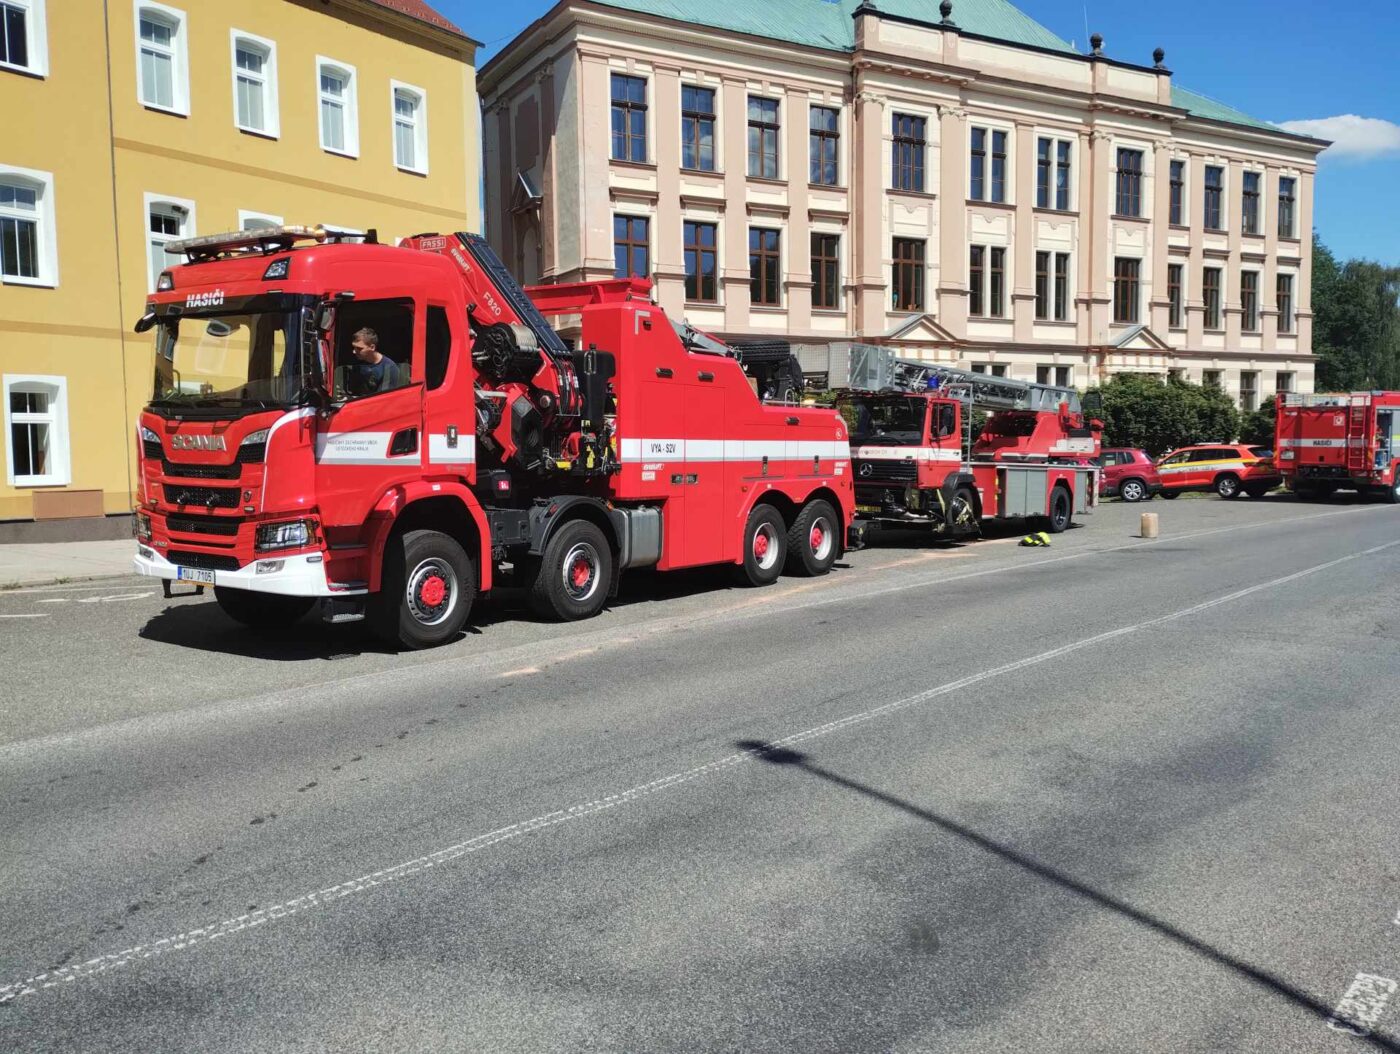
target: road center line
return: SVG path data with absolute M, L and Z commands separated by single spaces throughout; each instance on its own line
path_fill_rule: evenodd
M 917 706 L 991 679 L 1017 672 L 1115 639 L 1156 627 L 1400 546 L 1399 539 L 1264 582 L 1155 618 L 1087 637 L 1053 649 L 964 677 L 907 697 L 768 742 L 764 747 L 746 750 L 600 798 L 503 827 L 410 860 L 252 912 L 94 958 L 76 965 L 43 972 L 0 987 L 0 1004 L 18 998 L 266 924 L 422 872 L 492 846 L 640 800 L 765 755 L 775 748 L 794 745 Z

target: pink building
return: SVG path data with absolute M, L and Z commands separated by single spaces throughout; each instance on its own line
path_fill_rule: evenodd
M 1096 37 L 1085 55 L 1002 0 L 743 0 L 562 0 L 481 69 L 487 234 L 504 259 L 528 282 L 570 281 L 622 274 L 648 275 L 667 313 L 730 341 L 789 339 L 809 372 L 821 373 L 827 343 L 851 339 L 898 344 L 902 353 L 1031 380 L 1084 386 L 1114 372 L 1176 373 L 1227 388 L 1247 409 L 1275 390 L 1312 391 L 1310 272 L 1313 184 L 1322 141 L 1291 134 L 1175 85 L 1160 50 L 1146 66 L 1109 58 Z

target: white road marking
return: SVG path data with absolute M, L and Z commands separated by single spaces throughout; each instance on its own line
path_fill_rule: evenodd
M 139 599 L 155 595 L 153 590 L 152 591 L 138 592 L 78 598 L 62 597 L 56 597 L 42 598 L 35 601 L 36 604 L 54 604 L 74 602 L 84 604 L 107 603 Z
M 1361 1037 L 1369 1036 L 1376 1026 L 1390 999 L 1400 986 L 1394 979 L 1362 972 L 1357 974 L 1341 998 L 1327 1023 L 1329 1028 Z
M 0 614 L 0 619 L 27 619 L 49 617 L 48 613 L 30 613 L 26 614 Z
M 603 797 L 512 824 L 398 864 L 258 910 L 65 967 L 40 973 L 0 987 L 0 1004 L 56 986 L 249 929 L 416 874 L 467 855 L 572 820 L 593 815 L 728 769 L 777 747 L 787 747 L 878 719 L 990 680 L 1125 636 L 1161 626 L 1400 545 L 1399 539 L 1249 587 L 1168 614 L 1087 637 L 1032 656 L 994 667 L 895 701 L 841 718 L 770 742 L 766 748 L 746 750 Z

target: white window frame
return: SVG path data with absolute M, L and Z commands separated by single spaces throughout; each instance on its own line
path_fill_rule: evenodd
M 398 170 L 424 175 L 428 174 L 428 133 L 427 92 L 422 88 L 392 79 L 390 85 L 391 149 L 395 166 Z M 407 165 L 400 163 L 397 148 L 397 122 L 396 99 L 400 92 L 411 94 L 417 97 L 417 111 L 415 127 L 415 152 L 422 155 L 415 158 L 415 165 Z
M 3 412 L 6 479 L 11 487 L 67 486 L 71 481 L 70 449 L 68 431 L 67 378 L 62 376 L 7 374 L 0 378 L 0 386 L 3 390 Z M 43 475 L 20 475 L 16 473 L 11 442 L 13 423 L 49 423 L 51 471 Z M 44 388 L 51 399 L 50 410 L 43 415 L 27 414 L 17 416 L 12 413 L 10 396 L 14 389 L 32 390 Z
M 46 0 L 4 0 L 5 4 L 25 11 L 26 41 L 29 63 L 24 66 L 0 60 L 0 70 L 8 70 L 25 73 L 39 77 L 48 77 L 48 65 L 46 11 Z
M 263 221 L 262 225 L 276 227 L 284 224 L 283 217 L 255 210 L 238 209 L 238 229 L 242 231 L 252 229 L 246 226 L 248 220 L 258 220 Z
M 134 19 L 133 28 L 136 61 L 135 78 L 138 102 L 146 109 L 183 116 L 190 115 L 189 88 L 189 70 L 187 36 L 188 19 L 184 11 L 148 0 L 133 0 Z M 172 51 L 172 104 L 168 107 L 149 101 L 144 97 L 141 73 L 141 53 L 143 45 L 140 33 L 140 21 L 144 11 L 174 24 Z
M 997 206 L 1004 205 L 1015 205 L 1017 188 L 1016 151 L 1018 147 L 1015 126 L 999 120 L 978 116 L 969 120 L 966 126 L 964 150 L 964 177 L 965 201 L 975 204 Z M 986 165 L 984 175 L 984 189 L 986 196 L 980 199 L 971 198 L 971 165 L 972 157 L 971 142 L 974 129 L 982 129 L 986 134 Z M 1003 200 L 997 201 L 991 197 L 993 160 L 993 135 L 996 131 L 1007 135 L 1007 162 L 1005 196 Z M 1075 175 L 1072 164 L 1071 179 Z
M 166 195 L 147 192 L 143 196 L 142 228 L 147 264 L 148 279 L 156 277 L 160 272 L 155 269 L 155 261 L 151 244 L 153 236 L 149 226 L 149 219 L 153 206 L 165 206 L 183 209 L 186 214 L 180 238 L 194 237 L 197 231 L 195 202 L 191 200 Z M 152 282 L 148 289 L 148 293 L 156 292 Z M 162 271 L 171 265 L 163 261 Z M 176 240 L 174 237 L 165 240 Z
M 56 288 L 59 282 L 54 195 L 54 178 L 52 173 L 0 164 L 0 181 L 25 183 L 31 185 L 37 192 L 36 211 L 32 217 L 35 221 L 38 241 L 37 260 L 39 275 L 34 278 L 0 275 L 0 285 L 18 285 L 51 288 Z
M 318 54 L 314 61 L 314 85 L 316 101 L 318 132 L 318 141 L 323 151 L 340 156 L 358 159 L 360 152 L 358 129 L 358 74 L 356 66 Z M 342 77 L 346 86 L 342 100 L 345 146 L 339 149 L 328 146 L 326 142 L 326 132 L 323 120 L 321 78 L 323 70 Z
M 277 47 L 274 41 L 235 28 L 230 30 L 230 60 L 233 115 L 235 126 L 241 131 L 256 135 L 273 138 L 280 138 L 280 120 L 278 90 Z M 237 63 L 237 53 L 240 43 L 264 52 L 264 67 L 262 73 L 264 118 L 266 127 L 258 127 L 244 124 L 239 120 L 238 103 L 238 84 L 241 71 Z

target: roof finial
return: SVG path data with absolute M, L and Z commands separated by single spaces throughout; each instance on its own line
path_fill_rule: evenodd
M 861 2 L 853 12 L 852 17 L 858 17 L 865 14 L 878 14 L 878 9 L 872 0 L 861 0 Z
M 1153 53 L 1153 57 L 1156 69 L 1165 69 L 1164 63 L 1165 55 L 1165 50 L 1158 46 Z
M 952 0 L 942 0 L 939 10 L 942 16 L 941 24 L 949 26 L 954 24 L 951 17 L 953 6 Z
M 1095 33 L 1090 36 L 1090 42 L 1093 56 L 1102 56 L 1103 35 Z

